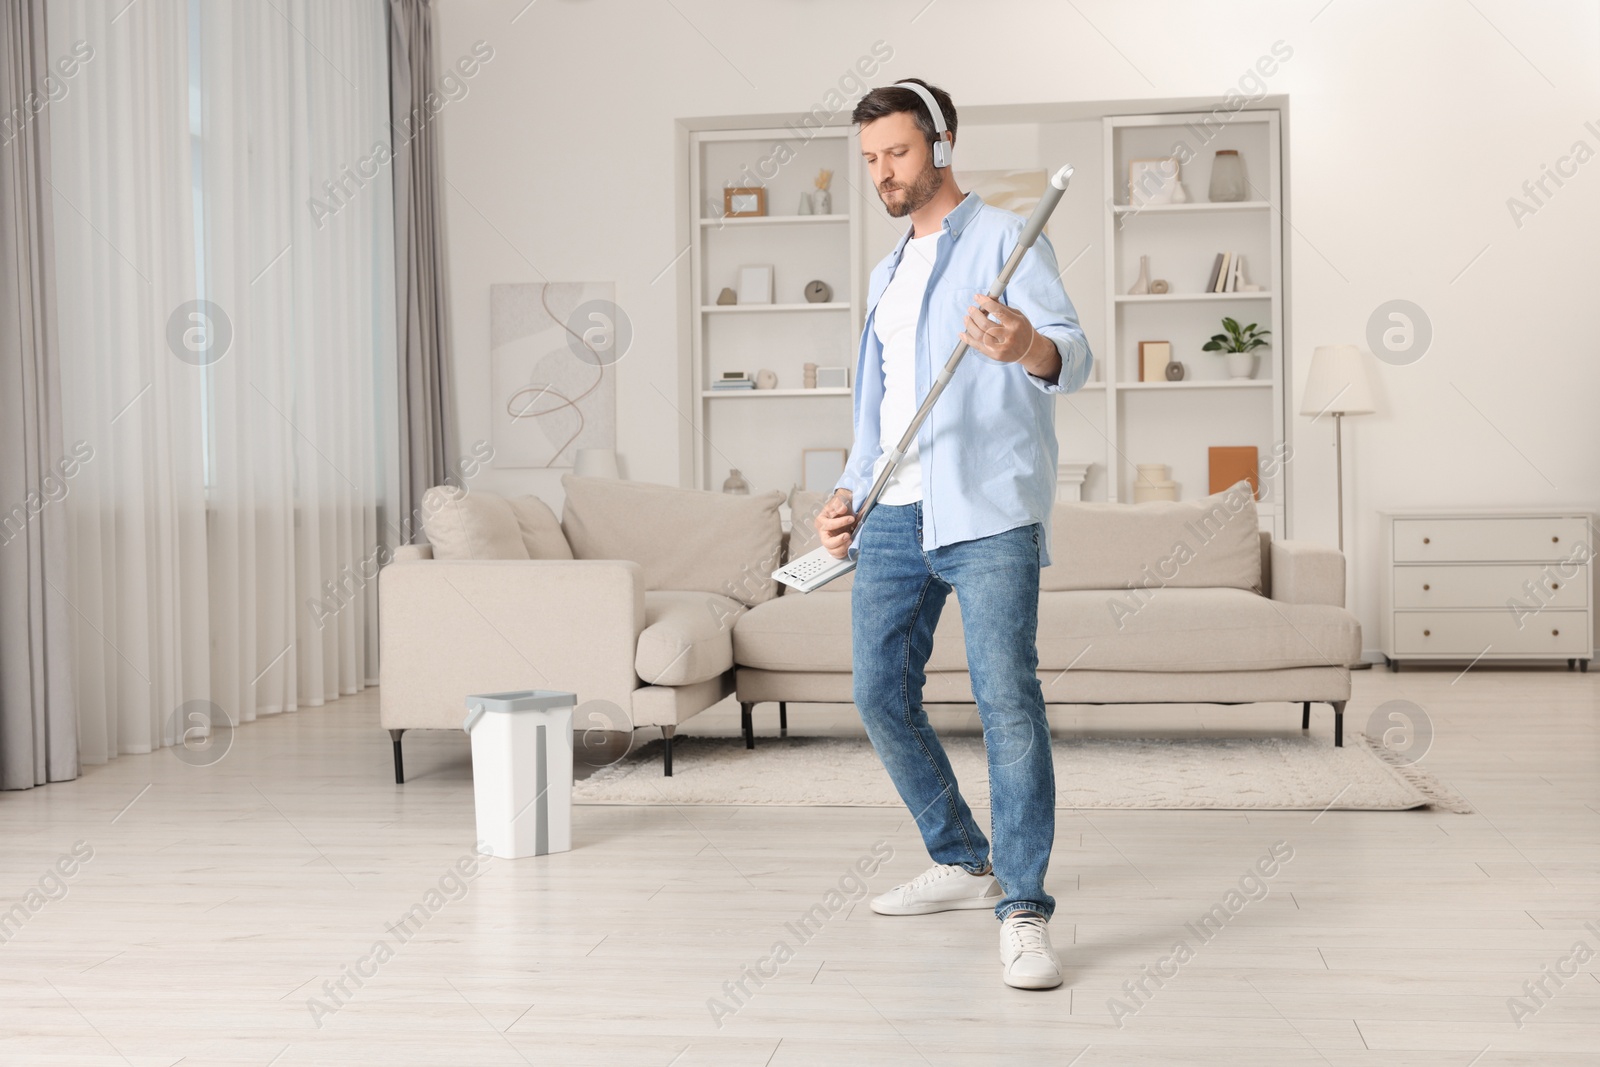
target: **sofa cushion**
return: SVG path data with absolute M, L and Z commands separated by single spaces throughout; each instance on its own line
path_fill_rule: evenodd
M 570 560 L 574 558 L 556 515 L 544 501 L 532 494 L 511 498 L 508 502 L 517 520 L 529 559 L 538 560 Z
M 1144 671 L 1159 672 L 1273 670 L 1301 667 L 1346 666 L 1360 657 L 1360 626 L 1349 612 L 1332 606 L 1283 604 L 1244 590 L 1225 588 L 1196 589 L 1168 588 L 1142 593 L 1102 590 L 1066 591 L 1041 595 L 1038 647 L 1041 669 Z
M 422 511 L 424 532 L 432 546 L 434 560 L 505 560 L 530 558 L 519 527 L 517 517 L 504 497 L 480 491 L 467 491 L 458 486 L 442 485 L 429 488 L 424 495 Z
M 646 684 L 672 686 L 686 685 L 714 678 L 731 668 L 733 661 L 732 635 L 735 623 L 746 607 L 734 599 L 712 593 L 677 591 L 645 591 L 645 625 L 638 638 L 635 659 L 636 672 Z
M 1195 501 L 1131 503 L 1061 502 L 1052 511 L 1052 565 L 1041 572 L 1042 591 L 1111 589 L 1230 588 L 1259 593 L 1262 589 L 1261 556 L 1257 510 L 1249 482 L 1241 481 L 1223 492 Z
M 818 548 L 821 542 L 814 524 L 816 517 L 831 494 L 796 489 L 790 496 L 791 522 L 786 562 L 790 562 Z M 853 586 L 854 570 L 844 576 L 827 583 L 813 592 L 848 592 Z
M 795 594 L 783 596 L 751 609 L 738 620 L 734 628 L 734 657 L 739 666 L 779 671 L 849 672 L 852 668 L 851 621 L 851 598 Z M 936 630 L 933 652 L 927 670 L 965 670 L 965 655 L 956 602 L 954 596 L 948 598 Z
M 1347 665 L 1359 658 L 1360 626 L 1349 612 L 1335 606 L 1284 604 L 1243 590 L 1167 588 L 1144 593 L 1108 590 L 1060 591 L 1040 594 L 1038 645 L 1040 671 L 1085 670 L 1177 672 L 1194 671 L 1272 670 L 1309 666 Z M 851 669 L 850 608 L 845 598 L 786 596 L 753 609 L 738 620 L 734 632 L 734 656 L 740 666 L 781 671 L 847 672 Z M 936 631 L 928 672 L 966 670 L 967 663 L 958 603 L 947 600 Z
M 776 491 L 755 495 L 735 495 L 620 480 L 566 475 L 561 480 L 566 493 L 562 526 L 575 559 L 626 559 L 640 564 L 647 590 L 688 590 L 726 595 L 748 606 L 776 597 L 777 584 L 770 574 L 779 564 L 781 529 L 778 509 L 784 498 Z

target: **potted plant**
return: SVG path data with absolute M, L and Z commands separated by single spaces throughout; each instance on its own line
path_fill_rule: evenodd
M 1255 350 L 1267 346 L 1270 331 L 1259 330 L 1255 323 L 1241 328 L 1235 319 L 1226 316 L 1221 321 L 1226 332 L 1216 334 L 1202 347 L 1203 351 L 1223 352 L 1226 356 L 1230 378 L 1241 379 L 1253 377 L 1257 357 Z

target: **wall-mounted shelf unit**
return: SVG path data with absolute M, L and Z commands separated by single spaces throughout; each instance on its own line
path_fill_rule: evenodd
M 1239 111 L 1220 124 L 1206 114 L 1115 115 L 1103 118 L 1105 338 L 1100 352 L 1105 415 L 1106 500 L 1132 501 L 1137 463 L 1169 464 L 1183 500 L 1209 494 L 1209 446 L 1255 445 L 1261 462 L 1259 512 L 1275 537 L 1285 537 L 1285 464 L 1279 460 L 1285 438 L 1284 394 L 1286 337 L 1283 302 L 1281 149 L 1277 111 Z M 1220 331 L 1224 315 L 1271 330 L 1270 347 L 1262 350 L 1252 379 L 1229 379 L 1224 358 L 1200 347 Z M 1181 204 L 1129 203 L 1129 161 L 1170 158 L 1179 155 L 1182 181 L 1191 200 Z M 1218 148 L 1238 151 L 1252 194 L 1246 201 L 1214 203 L 1207 200 L 1211 164 Z M 1186 377 L 1179 381 L 1139 381 L 1139 342 L 1169 341 L 1173 359 L 1185 365 Z M 1205 291 L 1218 252 L 1243 253 L 1246 277 L 1261 290 L 1220 293 Z M 1150 276 L 1168 280 L 1169 293 L 1130 295 L 1128 291 L 1139 275 L 1140 255 L 1150 256 Z M 1209 132 L 1209 140 L 1197 145 L 1197 131 Z
M 762 128 L 700 131 L 689 133 L 689 216 L 691 220 L 690 357 L 694 486 L 716 489 L 735 467 L 756 491 L 786 490 L 801 481 L 801 453 L 806 448 L 848 448 L 851 443 L 851 388 L 802 388 L 804 363 L 854 369 L 865 296 L 860 207 L 853 127 L 841 126 L 818 129 Z M 773 304 L 716 304 L 722 288 L 738 289 L 739 268 L 748 265 L 773 266 Z M 758 184 L 765 186 L 767 216 L 723 217 L 723 188 Z M 752 379 L 761 368 L 776 372 L 780 387 L 769 390 L 714 390 L 710 385 L 728 371 L 745 371 Z M 831 170 L 832 214 L 797 214 L 802 196 L 809 196 L 819 169 Z M 814 304 L 804 300 L 804 286 L 815 278 L 830 285 L 835 299 Z M 752 406 L 734 401 L 764 401 Z
M 1183 500 L 1209 494 L 1209 445 L 1255 445 L 1265 466 L 1259 512 L 1276 537 L 1286 537 L 1292 518 L 1285 510 L 1291 464 L 1279 463 L 1289 429 L 1285 359 L 1293 350 L 1286 310 L 1288 254 L 1283 242 L 1286 99 L 1268 96 L 1248 111 L 1225 110 L 1223 100 L 1170 102 L 1145 115 L 1134 101 L 963 106 L 953 174 L 963 190 L 1011 191 L 1070 161 L 1079 173 L 1048 228 L 1065 288 L 1073 300 L 1097 360 L 1090 383 L 1056 403 L 1061 462 L 1085 466 L 1081 499 L 1130 502 L 1138 463 L 1167 463 Z M 803 363 L 854 368 L 870 268 L 899 241 L 909 221 L 888 216 L 865 174 L 855 136 L 842 124 L 810 131 L 788 116 L 700 118 L 684 126 L 680 234 L 690 249 L 680 291 L 683 483 L 715 490 L 735 466 L 755 490 L 786 489 L 799 480 L 801 449 L 851 446 L 851 388 L 800 390 Z M 1180 144 L 1190 148 L 1182 175 L 1191 202 L 1180 204 L 1127 204 L 1127 161 L 1169 157 Z M 1200 351 L 1226 315 L 1271 330 L 1271 343 L 1251 379 L 1231 379 L 1222 356 Z M 755 172 L 780 143 L 792 157 L 767 178 L 767 217 L 721 219 L 723 183 Z M 744 264 L 774 265 L 774 304 L 755 307 L 715 303 Z M 1214 203 L 1207 198 L 1213 154 L 1223 148 L 1239 151 L 1250 187 L 1245 201 Z M 1169 340 L 1188 374 L 1178 381 L 1139 382 L 1137 350 L 1139 340 Z M 1253 291 L 1201 292 L 1218 251 L 1242 252 Z M 833 170 L 833 215 L 798 215 L 795 208 L 820 168 Z M 728 370 L 777 372 L 777 390 L 715 391 L 710 386 Z M 1141 254 L 1151 255 L 1152 276 L 1169 281 L 1167 294 L 1130 295 Z M 814 277 L 828 282 L 834 293 L 827 304 L 803 304 L 803 286 Z

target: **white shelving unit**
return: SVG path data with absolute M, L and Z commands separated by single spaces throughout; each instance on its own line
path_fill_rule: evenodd
M 1263 527 L 1285 537 L 1285 466 L 1274 451 L 1285 441 L 1284 354 L 1287 349 L 1283 303 L 1281 150 L 1277 110 L 1235 113 L 1180 171 L 1190 203 L 1145 205 L 1128 204 L 1128 161 L 1170 157 L 1176 143 L 1193 144 L 1195 129 L 1208 128 L 1209 116 L 1189 113 L 1112 116 L 1103 118 L 1105 302 L 1105 340 L 1100 351 L 1101 380 L 1085 388 L 1101 387 L 1105 392 L 1106 500 L 1132 501 L 1137 463 L 1168 463 L 1183 500 L 1209 495 L 1209 446 L 1256 445 L 1261 463 L 1259 508 Z M 1272 331 L 1252 379 L 1229 379 L 1222 356 L 1200 350 L 1227 315 Z M 1251 201 L 1208 203 L 1210 167 L 1216 149 L 1237 149 L 1255 194 Z M 1140 341 L 1171 341 L 1174 360 L 1185 364 L 1186 379 L 1175 382 L 1139 382 L 1138 345 Z M 1263 290 L 1217 294 L 1203 291 L 1217 252 L 1243 252 L 1247 278 Z M 1157 295 L 1128 295 L 1143 254 L 1151 257 L 1151 278 L 1167 279 L 1172 291 Z
M 690 357 L 694 485 L 699 488 L 719 489 L 730 468 L 739 469 L 754 491 L 786 490 L 800 482 L 802 448 L 849 448 L 851 441 L 851 388 L 801 388 L 804 362 L 847 367 L 852 377 L 865 303 L 860 201 L 851 191 L 859 186 L 853 127 L 841 126 L 798 133 L 793 127 L 695 131 L 688 136 L 691 236 Z M 770 263 L 774 269 L 774 304 L 718 305 L 715 298 L 724 287 L 736 288 L 739 266 Z M 767 189 L 767 216 L 722 218 L 722 189 L 761 183 Z M 762 368 L 776 372 L 780 387 L 771 390 L 717 391 L 710 386 L 724 371 L 743 370 L 753 376 Z M 802 194 L 809 194 L 819 169 L 832 170 L 832 215 L 796 214 Z M 803 287 L 814 278 L 829 283 L 835 299 L 821 303 L 803 302 Z
M 964 189 L 1074 162 L 1079 174 L 1048 232 L 1097 361 L 1091 382 L 1056 405 L 1062 465 L 1089 465 L 1082 491 L 1085 500 L 1131 501 L 1136 463 L 1168 463 L 1184 500 L 1209 494 L 1208 446 L 1255 445 L 1266 469 L 1259 506 L 1264 527 L 1284 538 L 1293 521 L 1284 508 L 1292 465 L 1278 461 L 1290 428 L 1284 363 L 1292 342 L 1285 304 L 1288 249 L 1283 246 L 1285 101 L 1273 96 L 1218 121 L 1222 101 L 1188 100 L 1159 113 L 1128 114 L 1130 104 L 1087 101 L 963 107 L 955 174 Z M 850 125 L 806 131 L 781 116 L 700 118 L 684 126 L 680 234 L 691 250 L 680 291 L 680 356 L 684 373 L 682 441 L 685 484 L 716 490 L 735 466 L 756 491 L 786 489 L 799 480 L 801 449 L 850 447 L 850 389 L 799 389 L 803 362 L 853 368 L 865 309 L 867 271 L 897 242 L 907 223 L 887 216 L 866 178 Z M 1192 202 L 1178 205 L 1126 204 L 1127 160 L 1168 157 L 1178 143 L 1192 148 L 1182 176 Z M 1253 379 L 1229 380 L 1223 356 L 1200 351 L 1226 315 L 1270 329 L 1270 341 Z M 780 142 L 794 155 L 767 179 L 768 216 L 721 219 L 721 188 L 770 157 Z M 1245 202 L 1210 203 L 1207 191 L 1213 154 L 1223 148 L 1239 151 L 1254 191 Z M 760 262 L 775 265 L 774 305 L 716 305 L 720 288 L 736 284 L 737 267 Z M 1140 383 L 1136 361 L 1138 340 L 1169 340 L 1188 373 L 1184 381 Z M 1247 278 L 1263 290 L 1221 294 L 1201 292 L 1218 251 L 1244 252 Z M 797 215 L 798 200 L 821 167 L 834 171 L 832 216 Z M 778 389 L 728 393 L 710 388 L 722 371 L 775 370 Z M 1140 253 L 1151 255 L 1152 276 L 1169 281 L 1169 294 L 1130 296 Z M 835 291 L 828 304 L 803 304 L 803 284 L 819 276 Z

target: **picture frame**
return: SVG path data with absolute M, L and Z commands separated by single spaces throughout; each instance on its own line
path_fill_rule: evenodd
M 724 217 L 733 218 L 767 216 L 767 191 L 765 187 L 725 187 L 723 191 Z
M 844 389 L 849 387 L 849 368 L 842 366 L 827 366 L 816 368 L 816 383 L 818 388 Z
M 1167 382 L 1166 368 L 1171 358 L 1171 343 L 1167 341 L 1142 341 L 1138 343 L 1139 363 L 1139 382 Z
M 802 488 L 807 491 L 830 494 L 844 472 L 848 459 L 848 450 L 841 448 L 802 448 Z
M 773 304 L 773 265 L 744 265 L 739 268 L 737 301 L 739 305 L 754 304 Z
M 1129 205 L 1171 204 L 1176 191 L 1179 174 L 1173 157 L 1130 160 L 1128 164 L 1127 201 Z

